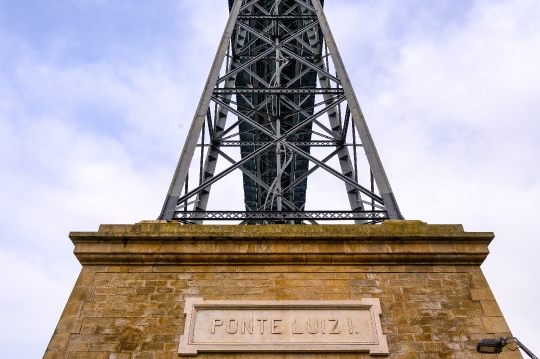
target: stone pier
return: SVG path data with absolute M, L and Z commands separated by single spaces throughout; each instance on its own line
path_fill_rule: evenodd
M 48 359 L 175 359 L 183 356 L 178 353 L 181 340 L 197 340 L 197 335 L 204 339 L 197 352 L 189 353 L 194 358 L 369 358 L 375 355 L 391 358 L 521 358 L 519 351 L 508 351 L 487 357 L 474 351 L 478 340 L 512 335 L 480 268 L 488 253 L 488 245 L 494 237 L 493 233 L 464 232 L 462 225 L 431 225 L 418 221 L 387 221 L 379 225 L 184 225 L 155 221 L 144 221 L 133 225 L 101 225 L 98 232 L 71 232 L 70 237 L 75 246 L 74 253 L 82 265 L 82 269 L 44 356 Z M 360 345 L 351 341 L 363 323 L 367 323 Z M 252 334 L 253 326 L 270 322 L 265 338 L 263 332 Z M 368 342 L 378 339 L 380 346 L 370 353 Z M 304 344 L 297 345 L 294 338 L 300 338 L 300 332 L 306 339 Z M 222 346 L 234 335 L 235 346 Z M 295 321 L 292 329 L 286 326 L 285 320 Z M 263 321 L 264 312 L 276 318 Z M 211 342 L 215 331 L 221 341 Z M 341 333 L 332 338 L 330 330 Z M 258 318 L 248 317 L 257 310 Z

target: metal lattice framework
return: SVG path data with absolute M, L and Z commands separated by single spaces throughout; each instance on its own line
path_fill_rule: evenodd
M 375 223 L 385 219 L 403 219 L 324 14 L 321 0 L 229 0 L 230 15 L 163 207 L 160 219 L 200 224 L 205 220 L 241 220 L 245 223 L 315 223 L 319 220 L 352 220 L 356 223 Z M 325 170 L 343 182 L 350 206 L 348 211 L 305 211 L 308 178 L 318 169 Z M 242 171 L 245 209 L 241 211 L 216 211 L 207 209 L 211 186 L 235 170 Z M 357 147 L 362 148 L 371 170 L 369 187 L 358 182 Z M 198 147 L 201 151 L 199 185 L 191 190 L 187 187 L 190 163 Z M 318 158 L 310 151 L 314 147 L 328 147 L 332 150 L 325 158 Z M 224 150 L 231 147 L 240 147 L 240 160 L 235 160 Z M 220 157 L 231 165 L 221 173 L 216 173 L 216 164 Z M 334 168 L 326 163 L 336 157 L 340 168 Z

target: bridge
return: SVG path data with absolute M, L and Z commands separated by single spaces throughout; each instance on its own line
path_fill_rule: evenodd
M 244 224 L 287 223 L 315 223 L 332 220 L 349 220 L 359 224 L 377 223 L 386 219 L 403 219 L 338 50 L 323 10 L 323 0 L 229 0 L 229 18 L 162 210 L 159 219 L 175 220 L 188 224 L 200 224 L 207 220 L 236 220 Z M 350 207 L 339 211 L 310 211 L 306 209 L 309 179 L 321 171 L 326 171 L 341 180 Z M 212 185 L 234 171 L 242 171 L 243 207 L 233 212 L 208 208 L 211 193 Z M 367 161 L 370 171 L 368 183 L 360 183 L 358 165 L 360 160 Z M 195 151 L 200 151 L 199 173 L 188 173 Z M 324 157 L 316 156 L 311 149 L 315 147 L 325 147 L 329 151 Z M 187 184 L 189 176 L 198 176 L 198 186 L 190 189 Z M 216 173 L 217 160 L 226 161 L 230 167 Z M 239 151 L 241 160 L 235 160 L 229 151 Z M 335 168 L 328 162 L 335 157 L 340 166 Z

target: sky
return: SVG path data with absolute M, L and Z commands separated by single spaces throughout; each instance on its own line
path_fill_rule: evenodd
M 106 1 L 102 0 L 0 0 L 0 286 L 0 316 L 6 325 L 0 326 L 0 351 L 4 357 L 39 358 L 45 350 L 80 269 L 67 234 L 71 231 L 96 231 L 100 223 L 133 223 L 158 216 L 228 15 L 227 1 L 211 0 Z M 496 235 L 482 268 L 515 336 L 536 353 L 540 354 L 540 283 L 537 266 L 540 247 L 536 225 L 540 211 L 540 119 L 540 2 L 536 0 L 326 0 L 325 5 L 330 25 L 404 217 L 434 224 L 463 224 L 466 231 L 493 231 Z M 332 178 L 322 173 L 308 184 L 307 209 L 318 209 L 317 195 L 333 199 L 323 204 L 346 209 L 346 196 Z M 237 204 L 242 192 L 240 175 L 234 174 L 212 189 L 211 205 L 215 207 Z

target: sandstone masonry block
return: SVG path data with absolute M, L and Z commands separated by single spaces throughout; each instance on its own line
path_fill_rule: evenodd
M 481 306 L 485 317 L 502 317 L 502 313 L 496 301 L 481 301 Z
M 69 301 L 72 302 L 91 301 L 93 295 L 94 289 L 93 287 L 80 287 L 76 286 L 72 292 Z
M 64 351 L 68 343 L 70 337 L 69 333 L 55 333 L 51 339 L 48 346 L 47 351 Z
M 482 319 L 485 327 L 486 333 L 508 333 L 511 331 L 510 330 L 503 317 L 483 317 Z
M 494 297 L 489 287 L 481 287 L 477 288 L 470 288 L 469 290 L 473 301 L 490 301 L 494 300 Z
M 54 351 L 47 351 L 44 356 L 43 359 L 66 359 L 68 354 L 63 351 L 62 352 Z

